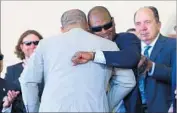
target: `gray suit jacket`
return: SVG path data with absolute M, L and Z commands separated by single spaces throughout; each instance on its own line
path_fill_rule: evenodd
M 105 65 L 99 64 L 93 62 L 89 62 L 86 64 L 75 66 L 72 65 L 71 59 L 75 52 L 80 51 L 91 51 L 98 50 L 114 51 L 118 50 L 116 44 L 111 41 L 99 37 L 89 33 L 79 28 L 74 28 L 68 32 L 55 37 L 42 40 L 29 60 L 26 67 L 22 73 L 21 77 L 19 78 L 21 85 L 22 92 L 24 101 L 27 111 L 32 112 L 40 112 L 98 112 L 108 112 L 109 110 L 108 103 L 106 95 L 106 88 L 108 83 L 108 79 L 110 78 L 112 69 Z M 37 83 L 42 83 L 40 82 L 44 76 L 45 83 L 44 90 L 42 96 L 41 103 L 39 109 L 38 87 Z

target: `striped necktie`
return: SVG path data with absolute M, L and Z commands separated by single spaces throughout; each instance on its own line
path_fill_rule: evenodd
M 139 82 L 139 88 L 141 96 L 142 104 L 146 104 L 147 100 L 146 101 L 145 87 L 144 81 L 145 77 L 145 76 L 140 75 Z M 145 48 L 144 55 L 145 57 L 150 58 L 148 50 L 153 46 L 146 46 Z

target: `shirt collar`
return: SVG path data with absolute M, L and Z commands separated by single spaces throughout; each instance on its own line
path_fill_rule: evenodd
M 153 48 L 156 42 L 159 37 L 160 34 L 158 34 L 155 39 L 156 40 L 154 40 L 148 45 L 151 46 L 151 50 Z M 142 41 L 141 42 L 141 47 L 143 51 L 147 45 L 147 44 Z
M 27 63 L 27 59 L 23 59 L 22 61 L 23 61 L 22 67 L 23 66 L 24 68 Z

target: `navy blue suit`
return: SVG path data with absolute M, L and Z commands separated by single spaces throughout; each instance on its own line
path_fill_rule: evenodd
M 0 80 L 0 85 L 1 83 L 0 88 L 0 113 L 1 113 L 2 109 L 3 99 L 7 92 L 6 93 L 3 89 L 5 88 L 5 79 L 4 81 L 1 77 Z
M 137 76 L 137 65 L 139 62 L 141 55 L 141 47 L 140 40 L 134 34 L 130 33 L 120 33 L 116 35 L 113 41 L 116 42 L 117 45 L 121 51 L 117 52 L 103 51 L 106 60 L 106 64 L 112 66 L 114 66 L 118 68 L 128 68 L 133 69 L 135 76 Z M 138 91 L 137 92 L 138 88 L 139 87 L 135 87 L 125 98 L 124 100 L 125 104 L 126 110 L 128 113 L 141 113 L 141 109 L 140 103 L 141 105 L 140 95 Z M 137 77 L 136 78 L 137 80 Z
M 20 76 L 23 70 L 22 62 L 16 64 L 15 65 L 9 66 L 8 65 L 7 70 L 5 78 L 7 81 L 11 82 L 17 86 L 18 90 L 22 89 L 20 88 L 20 84 L 18 80 L 18 79 Z
M 12 82 L 16 87 L 17 90 L 21 91 L 21 89 L 20 84 L 18 79 L 20 76 L 23 70 L 24 69 L 22 65 L 24 63 L 20 62 L 22 63 L 18 63 L 14 65 L 7 67 L 7 72 L 5 78 L 8 82 Z M 20 94 L 13 103 L 12 109 L 12 113 L 22 113 L 26 112 L 22 98 L 22 94 Z M 43 89 L 43 83 L 39 85 L 40 92 L 39 93 L 39 97 L 41 97 Z
M 154 63 L 155 61 L 155 69 L 153 74 L 152 77 L 147 75 L 146 79 L 145 80 L 145 90 L 147 97 L 147 106 L 148 112 L 168 112 L 168 108 L 169 109 L 172 102 L 171 91 L 171 79 L 176 76 L 176 39 L 169 38 L 164 36 L 160 35 L 152 51 L 150 58 Z M 129 99 L 133 99 L 136 100 L 138 99 L 140 95 L 139 94 L 138 83 L 133 91 L 134 94 L 136 94 Z
M 17 90 L 15 86 L 12 84 L 8 82 L 4 79 L 0 78 L 0 113 L 1 113 L 3 106 L 2 107 L 3 103 L 3 99 L 5 95 L 6 97 L 8 90 Z
M 20 85 L 18 78 L 19 78 L 23 70 L 22 62 L 20 63 L 18 63 L 14 65 L 10 66 L 7 67 L 7 71 L 6 73 L 5 80 L 7 80 L 7 81 L 12 83 L 16 86 L 16 90 L 17 88 L 19 92 L 21 90 Z M 12 104 L 13 104 L 12 107 L 12 113 L 24 113 L 26 112 L 24 104 L 22 98 L 22 94 L 20 93 Z
M 134 34 L 130 33 L 118 33 L 120 34 L 116 34 L 115 38 L 113 40 L 117 45 L 121 51 L 117 52 L 103 51 L 106 61 L 106 64 L 109 65 L 114 66 L 118 68 L 135 68 L 137 65 L 140 59 L 141 55 L 141 48 L 140 41 Z
M 175 92 L 174 94 L 176 87 L 176 70 L 173 70 L 172 74 L 173 72 L 172 77 L 172 91 L 173 105 L 173 113 L 176 113 L 176 105 Z
M 172 81 L 171 80 L 172 76 L 176 76 L 176 67 L 176 39 L 172 38 L 165 37 L 161 35 L 160 35 L 152 51 L 150 58 L 154 63 L 155 61 L 155 69 L 153 74 L 152 77 L 148 76 L 146 77 L 145 84 L 145 88 L 147 95 L 147 102 L 148 112 L 167 112 L 170 106 L 172 101 L 171 92 L 171 85 Z

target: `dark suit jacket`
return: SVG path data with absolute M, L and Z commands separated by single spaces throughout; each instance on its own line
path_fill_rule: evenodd
M 0 85 L 1 83 L 0 88 L 0 113 L 1 113 L 2 109 L 3 99 L 4 97 L 7 93 L 7 91 L 3 89 L 6 89 L 6 83 L 4 79 L 0 78 Z
M 117 45 L 121 51 L 117 52 L 103 51 L 106 60 L 106 64 L 112 66 L 114 66 L 118 68 L 128 68 L 133 69 L 135 76 L 137 76 L 137 72 L 136 68 L 141 56 L 141 47 L 140 40 L 134 34 L 130 33 L 120 33 L 116 35 L 113 41 L 115 41 Z M 126 109 L 128 113 L 141 113 L 141 105 L 140 107 L 141 102 L 139 94 L 139 92 L 137 92 L 138 88 L 139 87 L 135 87 L 125 98 L 124 100 Z M 137 96 L 136 97 L 136 98 L 133 97 Z M 137 77 L 136 78 L 137 80 Z
M 172 77 L 172 91 L 173 105 L 173 113 L 176 113 L 176 104 L 175 93 L 174 93 L 177 86 L 176 85 L 176 70 L 173 70 L 172 74 L 173 72 Z
M 18 79 L 20 76 L 23 70 L 22 62 L 16 64 L 15 65 L 9 66 L 8 65 L 7 70 L 5 78 L 7 81 L 11 82 L 17 86 L 18 90 L 21 90 L 19 81 L 18 80 Z
M 18 91 L 21 91 L 20 84 L 18 78 L 19 78 L 21 73 L 22 73 L 23 69 L 22 62 L 8 67 L 7 68 L 7 74 L 6 72 L 5 80 L 7 80 L 9 82 L 14 83 L 12 84 L 16 85 L 16 89 L 18 89 Z M 22 98 L 22 94 L 20 93 L 17 97 L 12 104 L 12 111 L 10 112 L 15 113 L 24 113 L 26 112 L 24 104 Z
M 145 90 L 147 97 L 147 104 L 148 112 L 153 112 L 151 113 L 158 112 L 168 112 L 168 110 L 172 102 L 171 91 L 171 78 L 175 76 L 176 76 L 176 39 L 168 38 L 161 35 L 160 34 L 159 38 L 153 48 L 150 58 L 154 63 L 155 61 L 155 68 L 154 72 L 152 76 L 147 76 L 145 80 Z M 139 96 L 138 82 L 133 92 L 135 95 L 130 98 L 131 99 L 137 100 L 138 99 L 140 95 Z
M 18 79 L 20 76 L 23 70 L 22 62 L 20 63 L 18 63 L 14 65 L 7 67 L 7 72 L 5 78 L 8 82 L 12 82 L 16 87 L 17 90 L 21 91 L 21 88 L 20 83 Z M 22 113 L 26 112 L 22 97 L 22 96 L 21 92 L 17 97 L 15 101 L 13 103 L 12 109 L 12 113 Z M 39 97 L 41 97 L 44 85 L 44 79 L 40 85 L 39 83 Z
M 1 113 L 2 109 L 3 99 L 5 95 L 6 97 L 8 90 L 17 90 L 14 85 L 8 82 L 4 79 L 0 78 L 0 113 Z
M 129 68 L 131 69 L 136 67 L 141 57 L 141 48 L 140 41 L 134 34 L 130 33 L 120 33 L 116 35 L 113 41 L 115 41 L 117 45 L 121 51 L 118 52 L 114 51 L 116 52 L 108 51 L 103 51 L 106 60 L 106 64 L 109 65 L 114 66 L 118 68 Z
M 148 76 L 146 77 L 145 86 L 146 87 L 145 89 L 147 94 L 147 98 L 148 102 L 147 101 L 148 111 L 151 112 L 167 112 L 170 106 L 172 101 L 171 92 L 171 80 L 172 76 L 176 76 L 176 73 L 173 73 L 174 71 L 176 72 L 176 39 L 169 38 L 164 36 L 160 35 L 152 51 L 150 58 L 154 63 L 155 61 L 155 69 L 152 77 Z M 175 75 L 172 75 L 173 74 Z

